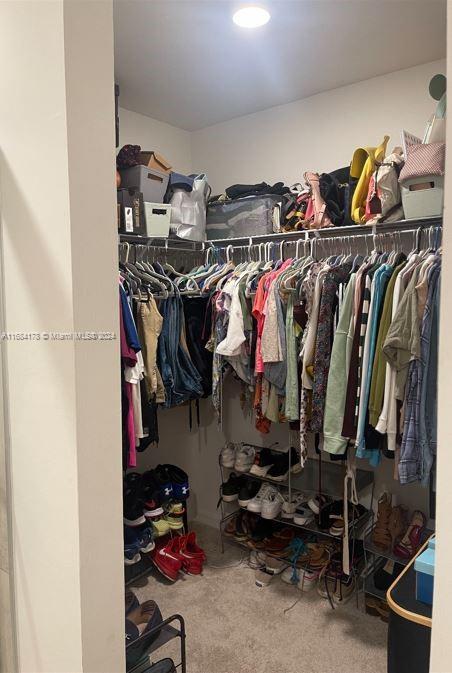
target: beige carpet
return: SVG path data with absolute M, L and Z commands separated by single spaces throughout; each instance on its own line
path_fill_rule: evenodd
M 254 572 L 244 564 L 239 565 L 243 554 L 242 550 L 229 544 L 225 545 L 225 555 L 220 554 L 218 532 L 211 528 L 197 526 L 198 538 L 208 554 L 208 562 L 201 577 L 186 576 L 172 585 L 156 574 L 149 577 L 141 587 L 132 587 L 141 601 L 151 598 L 157 601 L 165 618 L 173 613 L 180 613 L 186 619 L 187 639 L 187 673 L 384 673 L 386 669 L 386 625 L 377 618 L 369 616 L 358 610 L 354 601 L 333 611 L 326 600 L 322 599 L 315 591 L 303 593 L 275 578 L 267 588 L 258 588 L 254 582 Z M 176 640 L 159 650 L 153 660 L 172 655 L 178 663 Z M 301 599 L 289 612 L 284 613 L 297 599 Z

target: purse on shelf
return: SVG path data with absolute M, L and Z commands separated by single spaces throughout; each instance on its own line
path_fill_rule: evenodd
M 420 178 L 427 176 L 443 176 L 445 164 L 445 143 L 429 143 L 427 144 L 413 144 L 408 149 L 406 161 L 400 173 L 399 182 L 403 183 L 405 181 Z

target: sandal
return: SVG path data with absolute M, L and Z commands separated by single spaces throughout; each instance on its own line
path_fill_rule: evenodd
M 389 528 L 389 523 L 392 510 L 391 501 L 391 497 L 388 493 L 384 493 L 379 500 L 378 505 L 377 521 L 372 534 L 373 543 L 379 548 L 385 551 L 391 547 L 391 534 Z
M 392 548 L 394 548 L 399 539 L 407 529 L 407 512 L 405 508 L 401 506 L 397 506 L 393 508 L 389 518 L 388 528 L 391 536 L 392 544 Z
M 416 553 L 422 542 L 424 529 L 426 524 L 426 516 L 419 510 L 415 510 L 413 513 L 410 524 L 403 538 L 394 548 L 394 552 L 399 558 L 410 559 Z

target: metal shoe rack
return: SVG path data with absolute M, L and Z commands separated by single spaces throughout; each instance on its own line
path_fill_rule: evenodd
M 341 463 L 322 460 L 321 454 L 315 458 L 308 458 L 302 471 L 298 474 L 293 474 L 290 466 L 287 481 L 280 482 L 266 477 L 262 477 L 246 472 L 237 473 L 250 479 L 270 483 L 287 492 L 290 498 L 293 493 L 303 493 L 309 496 L 320 494 L 332 499 L 343 499 L 344 489 L 345 465 Z M 349 546 L 353 551 L 355 543 L 367 528 L 372 527 L 373 513 L 374 483 L 374 472 L 369 470 L 356 469 L 356 490 L 359 498 L 366 489 L 371 489 L 371 501 L 369 509 L 359 519 L 349 521 Z M 224 554 L 224 542 L 236 545 L 251 551 L 253 547 L 225 532 L 229 521 L 238 515 L 239 511 L 249 511 L 245 508 L 237 507 L 236 502 L 226 503 L 220 498 L 219 504 L 221 513 L 220 528 L 221 549 Z M 331 534 L 328 529 L 320 529 L 316 517 L 312 523 L 305 525 L 296 524 L 293 520 L 280 517 L 268 520 L 284 526 L 289 526 L 322 539 L 338 542 L 342 553 L 343 538 Z M 226 468 L 221 463 L 221 456 L 219 456 L 219 464 L 222 483 L 226 481 L 230 473 L 234 472 L 234 468 Z M 359 580 L 365 571 L 365 565 L 357 568 L 352 568 L 351 572 L 355 575 L 356 583 L 356 589 L 359 590 Z M 261 550 L 275 558 L 285 561 L 286 558 L 276 553 Z M 263 447 L 247 444 L 258 451 Z M 308 563 L 303 569 L 311 570 Z M 366 557 L 364 553 L 364 564 L 366 564 Z M 235 505 L 233 512 L 229 509 Z
M 364 538 L 364 549 L 366 562 L 365 565 L 365 571 L 362 575 L 362 590 L 365 595 L 369 595 L 377 598 L 387 603 L 386 591 L 380 589 L 375 585 L 374 578 L 375 572 L 385 565 L 389 561 L 405 566 L 412 560 L 401 558 L 394 554 L 391 548 L 384 550 L 374 544 L 373 539 L 374 526 L 366 534 Z M 423 544 L 435 531 L 425 528 L 422 539 Z
M 180 669 L 182 673 L 186 673 L 186 634 L 184 618 L 176 613 L 148 631 L 146 631 L 138 638 L 126 646 L 126 673 L 146 673 L 151 667 L 151 655 L 170 641 L 176 638 L 180 638 L 180 660 L 176 667 Z M 172 624 L 177 623 L 177 627 Z

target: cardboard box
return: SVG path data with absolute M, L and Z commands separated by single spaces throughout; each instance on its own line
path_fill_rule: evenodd
M 150 168 L 155 169 L 161 172 L 170 174 L 172 168 L 171 164 L 160 154 L 154 151 L 141 151 L 140 154 L 141 164 Z

